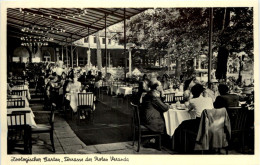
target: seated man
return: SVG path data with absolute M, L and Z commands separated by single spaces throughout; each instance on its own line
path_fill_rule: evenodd
M 217 97 L 214 103 L 214 107 L 217 108 L 221 108 L 226 107 L 224 108 L 231 107 L 235 107 L 239 106 L 239 96 L 235 94 L 230 94 L 228 93 L 229 89 L 227 85 L 223 84 L 220 84 L 218 87 L 218 89 L 220 94 L 221 95 Z
M 169 107 L 169 106 L 163 103 L 160 98 L 160 93 L 159 89 L 161 88 L 158 82 L 156 82 L 152 85 L 151 86 L 151 91 L 148 92 L 144 97 L 141 105 L 140 112 L 140 117 L 143 124 L 147 126 L 146 127 L 155 132 L 158 132 L 163 133 L 164 131 L 165 125 L 164 120 L 162 116 L 162 113 L 168 111 Z

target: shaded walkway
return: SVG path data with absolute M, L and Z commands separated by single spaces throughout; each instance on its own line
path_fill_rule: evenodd
M 96 109 L 94 112 L 94 119 L 93 123 L 89 123 L 88 121 L 84 121 L 84 120 L 78 125 L 75 123 L 77 122 L 75 116 L 73 120 L 69 119 L 67 121 L 78 137 L 87 145 L 110 143 L 122 142 L 131 141 L 132 137 L 131 128 L 131 116 L 129 115 L 124 114 L 118 110 L 110 109 L 102 103 L 98 102 L 97 104 L 96 102 Z

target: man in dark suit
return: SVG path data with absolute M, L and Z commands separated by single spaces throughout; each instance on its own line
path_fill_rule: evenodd
M 160 91 L 161 87 L 159 82 L 154 82 L 151 86 L 151 91 L 148 92 L 144 97 L 141 105 L 140 112 L 140 117 L 142 122 L 146 127 L 155 132 L 159 132 L 162 133 L 164 132 L 165 125 L 163 117 L 163 112 L 164 112 L 168 111 L 169 107 L 168 105 L 164 104 L 161 100 L 160 95 Z
M 221 108 L 226 107 L 224 108 L 231 107 L 235 107 L 239 106 L 239 96 L 235 94 L 230 94 L 228 93 L 229 89 L 227 85 L 223 84 L 219 84 L 218 89 L 220 94 L 221 95 L 217 97 L 214 103 L 214 107 L 217 108 Z

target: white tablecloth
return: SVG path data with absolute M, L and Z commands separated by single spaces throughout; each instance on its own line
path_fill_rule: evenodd
M 27 98 L 25 97 L 27 96 L 25 96 L 11 95 L 7 97 L 14 98 L 20 98 L 25 101 L 25 107 L 29 107 L 29 103 Z
M 188 112 L 188 110 L 177 110 L 176 108 L 174 109 L 170 109 L 166 112 L 164 112 L 164 116 L 166 128 L 167 133 L 169 136 L 173 136 L 176 129 L 184 120 L 195 119 L 195 113 L 191 112 Z
M 66 95 L 66 99 L 70 101 L 70 105 L 73 111 L 76 112 L 77 112 L 78 100 L 78 93 L 67 93 Z M 96 99 L 95 95 L 94 97 L 93 104 L 93 110 L 95 110 L 95 106 L 94 102 Z M 86 103 L 88 102 L 87 100 Z M 87 99 L 89 99 L 88 97 Z
M 27 107 L 23 108 L 8 108 L 7 110 L 7 114 L 12 114 L 12 112 L 17 111 L 30 111 L 30 113 L 26 113 L 26 123 L 32 127 L 35 128 L 37 127 L 37 125 L 34 119 L 35 116 L 34 116 L 33 112 L 30 107 Z M 8 125 L 10 125 L 10 118 L 7 118 Z M 22 118 L 22 123 L 24 123 L 24 121 Z M 14 117 L 13 120 L 15 119 Z
M 118 94 L 123 94 L 124 96 L 129 95 L 133 94 L 132 93 L 132 89 L 134 88 L 130 87 L 119 87 L 118 92 Z
M 116 95 L 121 94 L 119 92 L 119 88 L 122 87 L 127 87 L 124 85 L 112 85 L 110 86 L 111 90 L 111 96 L 114 92 Z
M 164 94 L 173 93 L 175 93 L 175 96 L 183 96 L 183 92 L 169 89 L 170 90 L 164 90 Z
M 23 86 L 19 85 L 18 86 L 14 86 L 11 88 L 9 89 L 12 90 L 27 90 L 27 97 L 30 101 L 31 98 L 28 85 L 21 85 Z

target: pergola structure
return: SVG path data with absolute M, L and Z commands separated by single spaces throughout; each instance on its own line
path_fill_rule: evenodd
M 75 41 L 95 33 L 117 23 L 118 23 L 144 11 L 148 8 L 85 8 L 79 9 L 81 8 L 7 8 L 7 26 L 8 36 L 20 38 L 28 35 L 32 35 L 38 37 L 42 37 L 47 35 L 53 38 L 52 42 L 62 45 L 70 44 Z
M 106 37 L 106 28 L 110 26 L 118 23 L 124 21 L 124 37 L 125 41 L 124 48 L 126 57 L 126 32 L 125 28 L 126 24 L 126 20 L 133 16 L 138 14 L 148 9 L 149 8 L 7 8 L 7 37 L 21 38 L 21 45 L 24 46 L 45 45 L 49 42 L 61 45 L 63 50 L 64 45 L 66 48 L 66 57 L 68 57 L 67 45 L 71 45 L 71 58 L 73 59 L 73 54 L 72 43 L 82 38 L 86 37 L 99 31 L 105 29 L 105 39 Z M 107 58 L 107 42 L 105 45 L 105 53 Z M 73 67 L 73 60 L 72 64 Z

